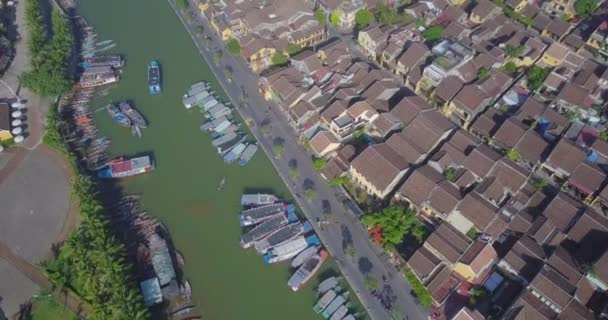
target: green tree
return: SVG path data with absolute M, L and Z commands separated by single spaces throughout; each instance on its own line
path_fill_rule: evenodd
M 188 1 L 186 0 L 176 0 L 176 4 L 179 9 L 184 10 L 188 9 L 189 5 Z
M 314 189 L 310 188 L 311 189 L 307 189 L 304 194 L 306 199 L 309 201 L 315 200 L 317 196 L 317 192 Z
M 521 156 L 519 152 L 515 149 L 510 149 L 512 150 L 507 151 L 506 156 L 513 161 L 515 161 L 519 160 Z
M 298 167 L 290 167 L 289 171 L 291 176 L 294 178 L 298 178 L 300 175 L 300 173 Z
M 478 79 L 481 80 L 485 79 L 489 74 L 489 70 L 490 71 L 487 67 L 481 67 L 478 71 Z
M 221 60 L 223 56 L 223 51 L 219 50 L 215 52 L 213 57 L 216 64 L 217 65 L 219 65 L 219 63 Z
M 354 259 L 356 255 L 356 250 L 352 244 L 348 244 L 346 248 L 345 249 L 345 255 L 349 256 L 354 262 Z
M 367 27 L 371 23 L 373 16 L 373 15 L 369 10 L 365 9 L 362 9 L 356 12 L 355 19 L 356 25 L 358 29 L 363 29 Z
M 349 182 L 349 178 L 346 176 L 340 176 L 333 179 L 329 182 L 329 185 L 332 187 L 336 187 L 344 185 L 348 183 Z
M 296 44 L 292 43 L 290 43 L 287 48 L 287 52 L 289 56 L 293 56 L 297 54 L 303 50 L 304 49 L 300 46 Z
M 603 130 L 605 131 L 600 132 L 599 136 L 600 140 L 604 141 L 608 141 L 608 130 Z
M 318 8 L 314 10 L 314 15 L 315 17 L 321 25 L 325 25 L 327 21 L 327 17 L 324 11 L 319 8 Z
M 576 0 L 574 4 L 576 15 L 582 19 L 586 19 L 590 17 L 597 9 L 598 7 L 598 1 L 596 0 Z
M 271 60 L 273 66 L 282 66 L 287 64 L 289 60 L 289 59 L 286 55 L 279 52 L 275 52 Z
M 538 66 L 532 66 L 527 72 L 527 86 L 530 90 L 534 91 L 539 89 L 542 85 L 549 74 L 549 70 Z
M 379 281 L 375 278 L 371 276 L 367 275 L 365 278 L 365 284 L 368 290 L 375 290 L 379 288 Z
M 574 110 L 566 110 L 564 113 L 564 115 L 569 122 L 573 122 L 579 119 L 580 119 L 580 113 Z
M 283 156 L 285 149 L 283 145 L 277 145 L 279 144 L 275 145 L 274 145 L 273 149 L 275 154 L 275 158 L 279 159 Z
M 334 27 L 338 27 L 340 23 L 340 15 L 338 11 L 339 10 L 335 10 L 331 13 L 330 17 L 330 21 L 331 23 Z
M 28 41 L 28 45 L 31 55 L 30 61 L 31 69 L 21 75 L 21 81 L 24 86 L 29 88 L 39 95 L 46 96 L 56 96 L 68 90 L 72 83 L 68 70 L 72 55 L 72 45 L 73 41 L 71 28 L 69 23 L 58 11 L 54 10 L 51 14 L 51 32 L 47 32 L 42 15 L 42 10 L 39 0 L 27 0 L 25 4 L 26 6 L 26 24 L 30 37 Z
M 432 305 L 432 297 L 429 290 L 424 286 L 412 271 L 407 268 L 404 268 L 403 271 L 404 276 L 408 282 L 412 290 L 419 301 L 421 305 L 427 308 Z
M 444 169 L 443 175 L 446 179 L 447 180 L 451 182 L 454 182 L 457 178 L 458 177 L 456 168 L 452 167 L 450 167 L 445 170 Z
M 514 62 L 510 61 L 503 65 L 502 70 L 506 73 L 510 74 L 514 74 L 517 73 L 518 69 L 517 65 Z
M 91 319 L 127 319 L 142 320 L 148 318 L 148 312 L 143 303 L 143 298 L 133 275 L 134 268 L 126 257 L 126 247 L 114 237 L 101 202 L 98 198 L 95 186 L 90 177 L 79 173 L 75 157 L 71 154 L 62 138 L 59 130 L 61 126 L 58 120 L 56 108 L 51 106 L 47 122 L 47 131 L 42 141 L 66 156 L 71 165 L 74 174 L 73 193 L 79 202 L 81 216 L 80 227 L 66 239 L 57 258 L 41 264 L 51 280 L 58 288 L 70 288 L 92 306 Z
M 377 21 L 382 25 L 388 25 L 405 24 L 413 21 L 413 17 L 412 17 L 407 14 L 403 13 L 404 14 L 399 14 L 396 8 L 387 6 L 386 5 L 378 4 L 374 13 L 374 14 Z
M 528 182 L 538 190 L 543 190 L 548 183 L 545 179 L 538 177 L 530 177 L 528 180 Z
M 313 166 L 315 170 L 319 171 L 323 169 L 327 164 L 327 160 L 323 158 L 316 158 L 313 162 Z
M 514 58 L 518 57 L 523 53 L 524 49 L 524 47 L 523 46 L 519 46 L 515 47 L 516 46 L 507 45 L 505 49 L 505 56 L 508 58 Z
M 226 45 L 226 49 L 230 54 L 235 55 L 240 55 L 241 53 L 241 47 L 239 43 L 236 39 L 233 38 L 229 40 Z
M 418 241 L 422 241 L 426 236 L 428 232 L 422 223 L 417 219 L 413 210 L 409 210 L 405 213 L 401 207 L 391 206 L 378 212 L 370 213 L 366 213 L 363 217 L 362 222 L 369 227 L 373 227 L 377 226 L 381 227 L 382 233 L 382 244 L 399 244 L 405 235 L 409 234 L 415 237 Z
M 432 43 L 434 43 L 442 39 L 443 31 L 444 31 L 444 27 L 440 25 L 434 25 L 427 29 L 423 32 L 423 36 L 427 42 Z

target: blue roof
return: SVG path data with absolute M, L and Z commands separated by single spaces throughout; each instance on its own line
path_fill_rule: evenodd
M 143 295 L 144 301 L 145 306 L 151 306 L 162 302 L 162 294 L 160 285 L 157 277 L 153 277 L 155 278 L 148 279 L 144 281 L 140 282 L 140 287 Z

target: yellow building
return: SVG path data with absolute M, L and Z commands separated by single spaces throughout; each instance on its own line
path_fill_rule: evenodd
M 557 42 L 553 42 L 544 54 L 541 59 L 543 63 L 549 66 L 554 67 L 558 66 L 564 59 L 568 54 L 570 50 L 568 47 Z
M 369 28 L 359 32 L 358 37 L 358 43 L 369 58 L 375 61 L 377 57 L 376 58 L 376 54 L 379 44 L 384 40 L 384 34 L 380 28 L 376 26 Z
M 454 271 L 471 283 L 477 283 L 487 270 L 495 264 L 497 260 L 497 254 L 490 243 L 484 241 L 478 240 L 471 245 L 454 266 Z

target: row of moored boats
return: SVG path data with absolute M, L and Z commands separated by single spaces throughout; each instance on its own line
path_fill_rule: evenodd
M 257 151 L 258 147 L 255 143 L 248 143 L 246 134 L 240 132 L 240 124 L 233 118 L 233 108 L 230 103 L 223 103 L 214 93 L 210 88 L 208 83 L 203 81 L 196 83 L 189 87 L 183 98 L 183 103 L 186 108 L 189 109 L 195 106 L 199 107 L 205 118 L 204 122 L 201 126 L 201 131 L 209 133 L 212 139 L 212 145 L 217 148 L 218 154 L 223 158 L 226 163 L 230 164 L 238 161 L 239 165 L 244 166 L 250 161 Z
M 317 288 L 316 292 L 319 297 L 319 299 L 313 308 L 316 314 L 321 314 L 325 319 L 334 320 L 356 320 L 356 316 L 349 312 L 351 308 L 348 300 L 349 292 L 342 289 L 339 284 L 339 279 L 335 277 L 331 277 L 322 281 Z
M 295 292 L 307 283 L 320 268 L 329 255 L 321 246 L 320 240 L 313 232 L 312 225 L 307 221 L 301 221 L 295 212 L 295 206 L 283 202 L 274 195 L 266 194 L 243 194 L 241 198 L 241 204 L 244 208 L 240 217 L 240 223 L 242 227 L 246 228 L 241 238 L 241 247 L 246 248 L 254 247 L 258 254 L 262 254 L 267 264 L 282 262 L 292 259 L 290 264 L 295 271 L 288 281 L 288 286 Z

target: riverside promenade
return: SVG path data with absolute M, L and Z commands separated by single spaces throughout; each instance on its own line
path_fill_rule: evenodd
M 184 13 L 177 8 L 172 0 L 167 0 L 180 19 L 220 84 L 247 124 L 284 182 L 294 196 L 305 215 L 311 221 L 323 220 L 322 201 L 328 201 L 332 210 L 332 223 L 325 225 L 315 224 L 315 230 L 319 235 L 325 246 L 336 260 L 341 271 L 365 307 L 372 319 L 426 319 L 427 311 L 416 303 L 410 292 L 410 288 L 400 271 L 396 269 L 382 249 L 370 241 L 366 230 L 354 216 L 346 211 L 337 197 L 340 191 L 327 185 L 313 168 L 312 157 L 298 141 L 297 135 L 289 125 L 285 116 L 277 106 L 263 100 L 258 93 L 258 76 L 251 73 L 243 58 L 224 53 L 219 62 L 215 63 L 213 56 L 215 51 L 224 50 L 224 44 L 213 31 L 196 7 L 191 6 L 195 19 L 189 20 L 185 18 Z M 370 277 L 376 279 L 382 285 L 387 285 L 395 300 L 392 311 L 385 310 L 377 299 L 371 295 L 365 280 Z M 274 140 L 280 138 L 285 149 L 282 157 L 275 157 L 273 150 Z M 289 163 L 298 163 L 299 177 L 295 179 L 291 178 Z M 309 201 L 303 195 L 311 185 L 316 193 L 315 199 Z M 270 133 L 266 135 L 260 131 L 261 123 L 270 123 Z M 212 40 L 207 48 L 202 47 L 203 36 L 210 36 Z M 355 250 L 354 258 L 345 254 L 346 246 L 352 246 Z M 223 73 L 227 66 L 232 70 L 232 79 L 227 79 Z M 195 27 L 201 25 L 205 30 L 203 34 L 196 35 Z M 387 280 L 382 284 L 382 278 Z

